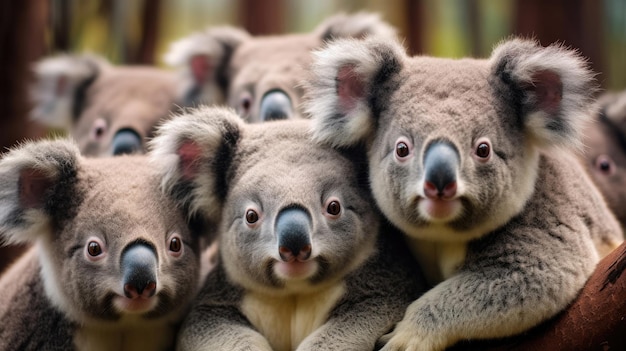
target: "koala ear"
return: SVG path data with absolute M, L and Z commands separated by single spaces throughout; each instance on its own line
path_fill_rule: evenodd
M 180 93 L 180 99 L 185 106 L 193 106 L 200 103 L 207 104 L 214 104 L 223 103 L 228 89 L 227 67 L 233 53 L 238 46 L 251 36 L 245 31 L 234 27 L 222 27 L 210 28 L 203 32 L 198 32 L 173 43 L 164 58 L 165 62 L 170 66 L 179 68 L 181 72 Z
M 335 15 L 330 17 L 318 26 L 315 31 L 323 41 L 327 41 L 339 38 L 351 38 L 362 39 L 371 36 L 387 37 L 390 40 L 396 40 L 396 30 L 390 25 L 382 21 L 379 14 L 360 12 L 351 15 L 341 14 Z
M 224 200 L 228 186 L 227 174 L 240 134 L 243 122 L 231 109 L 220 107 L 210 107 L 204 106 L 197 109 L 188 109 L 182 114 L 174 117 L 167 121 L 158 128 L 156 137 L 149 142 L 151 160 L 156 163 L 162 174 L 162 189 L 186 210 L 190 218 L 196 215 L 207 216 L 209 220 L 214 220 L 221 215 L 221 206 Z
M 62 55 L 43 59 L 33 66 L 35 81 L 31 88 L 31 99 L 34 105 L 30 117 L 48 127 L 59 128 L 68 132 L 83 109 L 86 91 L 98 76 L 99 72 L 107 63 L 103 59 L 90 55 Z
M 79 158 L 79 149 L 70 141 L 41 141 L 27 143 L 7 153 L 0 161 L 0 237 L 10 243 L 25 243 L 34 241 L 49 231 L 49 226 L 70 216 L 80 200 L 80 196 L 75 185 L 77 181 L 76 177 Z
M 523 125 L 538 147 L 562 146 L 578 148 L 582 148 L 581 135 L 586 123 L 592 119 L 589 107 L 596 89 L 592 73 L 587 67 L 587 62 L 576 51 L 567 49 L 560 45 L 554 45 L 543 47 L 535 41 L 518 39 L 512 39 L 499 44 L 493 51 L 491 59 L 492 71 L 499 81 L 507 86 L 513 101 L 507 101 L 517 107 Z
M 339 39 L 330 43 L 323 49 L 314 53 L 314 61 L 310 71 L 310 76 L 304 81 L 305 93 L 304 111 L 313 119 L 313 133 L 316 139 L 338 147 L 349 147 L 365 141 L 374 131 L 378 115 L 386 106 L 390 92 L 394 89 L 397 74 L 402 68 L 406 55 L 404 50 L 398 42 L 374 38 L 364 40 L 348 39 Z

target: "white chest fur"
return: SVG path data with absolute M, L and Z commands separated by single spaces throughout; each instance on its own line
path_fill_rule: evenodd
M 465 259 L 467 248 L 467 243 L 452 243 L 424 241 L 412 238 L 408 238 L 409 246 L 414 255 L 418 261 L 429 284 L 434 285 L 448 278 L 454 274 L 463 263 Z
M 301 294 L 282 296 L 273 296 L 257 293 L 247 293 L 243 300 L 242 311 L 259 332 L 265 336 L 275 351 L 284 351 L 295 350 L 302 340 L 323 324 L 328 319 L 328 314 L 345 292 L 345 284 L 336 284 L 310 294 Z

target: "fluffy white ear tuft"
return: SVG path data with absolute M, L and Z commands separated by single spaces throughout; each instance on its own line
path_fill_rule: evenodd
M 313 120 L 313 134 L 319 140 L 340 147 L 354 145 L 364 141 L 373 133 L 378 112 L 384 104 L 384 94 L 386 82 L 393 80 L 402 67 L 406 54 L 399 43 L 375 38 L 369 38 L 365 40 L 347 39 L 338 39 L 328 44 L 325 48 L 314 53 L 314 60 L 309 78 L 305 82 L 305 110 Z
M 8 152 L 0 161 L 0 238 L 9 243 L 22 243 L 33 242 L 42 236 L 50 234 L 50 221 L 63 216 L 58 211 L 64 211 L 70 204 L 56 204 L 53 198 L 58 187 L 63 187 L 62 191 L 71 191 L 80 157 L 78 148 L 72 141 L 51 141 L 28 142 Z
M 162 187 L 165 193 L 169 194 L 185 209 L 190 217 L 199 214 L 214 220 L 220 216 L 227 184 L 225 174 L 230 164 L 230 160 L 237 143 L 243 122 L 231 109 L 218 107 L 208 107 L 204 106 L 197 109 L 189 109 L 167 121 L 158 128 L 156 137 L 150 141 L 150 155 L 152 162 L 156 164 L 162 173 Z
M 101 67 L 108 65 L 104 59 L 91 55 L 61 55 L 42 59 L 33 66 L 36 81 L 29 92 L 35 107 L 31 113 L 31 118 L 49 127 L 61 129 L 68 132 L 79 112 L 83 91 L 96 77 Z
M 164 57 L 164 61 L 169 65 L 180 70 L 181 78 L 179 91 L 181 96 L 180 100 L 187 106 L 193 106 L 200 103 L 209 104 L 224 103 L 225 89 L 222 85 L 228 62 L 232 53 L 239 45 L 251 36 L 243 30 L 233 27 L 220 27 L 210 28 L 202 32 L 194 33 L 171 44 L 169 50 Z
M 515 104 L 520 106 L 519 114 L 528 133 L 539 147 L 567 147 L 582 150 L 582 132 L 591 118 L 589 107 L 596 89 L 593 73 L 587 68 L 587 61 L 575 51 L 556 44 L 544 47 L 532 40 L 512 39 L 499 44 L 493 51 L 491 61 L 493 72 L 503 83 L 508 84 L 516 99 Z

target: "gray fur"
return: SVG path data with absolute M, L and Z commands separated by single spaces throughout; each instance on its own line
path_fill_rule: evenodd
M 78 350 L 128 350 L 133 349 L 164 350 L 171 346 L 176 328 L 200 284 L 200 233 L 190 229 L 182 212 L 159 190 L 160 180 L 146 157 L 135 156 L 95 159 L 82 158 L 76 145 L 68 140 L 28 142 L 7 153 L 0 161 L 0 238 L 5 242 L 34 244 L 27 255 L 6 273 L 0 283 L 0 344 L 2 349 L 38 349 L 45 338 L 60 335 L 53 342 L 65 343 L 64 334 Z M 156 293 L 142 304 L 124 296 L 122 253 L 138 241 L 153 248 L 156 259 Z M 183 242 L 182 249 L 174 255 L 169 242 L 175 236 Z M 91 242 L 99 242 L 102 255 L 89 255 L 87 248 Z
M 170 50 L 166 56 L 166 62 L 175 67 L 179 67 L 183 78 L 181 82 L 182 95 L 186 96 L 186 106 L 195 106 L 202 104 L 221 104 L 225 103 L 234 108 L 246 122 L 262 122 L 261 107 L 264 96 L 270 92 L 283 91 L 291 105 L 285 108 L 285 118 L 301 118 L 300 102 L 303 92 L 300 86 L 300 82 L 311 60 L 311 51 L 322 46 L 324 42 L 338 38 L 377 36 L 390 39 L 396 38 L 395 30 L 377 15 L 366 13 L 357 13 L 352 15 L 340 14 L 330 17 L 321 23 L 310 33 L 289 34 L 253 37 L 241 29 L 230 27 L 209 28 L 203 32 L 195 33 L 172 44 Z M 192 73 L 191 60 L 199 57 L 204 57 L 209 71 L 199 83 Z
M 385 226 L 379 230 L 387 234 L 378 239 L 379 219 L 358 165 L 341 152 L 313 143 L 308 133 L 309 121 L 281 121 L 252 125 L 244 124 L 233 111 L 221 108 L 201 108 L 175 118 L 162 126 L 152 145 L 154 158 L 168 160 L 163 167 L 166 188 L 176 199 L 175 184 L 191 182 L 194 189 L 183 201 L 220 224 L 220 261 L 215 271 L 210 274 L 191 312 L 182 326 L 178 341 L 178 350 L 371 350 L 376 340 L 400 319 L 405 308 L 423 289 L 421 274 L 412 267 L 410 254 L 394 236 L 395 230 Z M 311 259 L 305 262 L 307 272 L 292 278 L 279 272 L 284 268 L 278 249 L 277 219 L 284 209 L 296 207 L 310 217 Z M 338 200 L 343 211 L 335 218 L 326 212 L 329 201 Z M 259 219 L 255 224 L 246 224 L 246 213 L 252 209 L 258 213 Z M 222 184 L 224 197 L 217 196 L 216 184 Z
M 337 40 L 318 52 L 307 86 L 307 110 L 314 120 L 314 134 L 319 141 L 343 147 L 361 143 L 367 144 L 372 192 L 383 213 L 406 234 L 408 243 L 435 287 L 414 302 L 407 310 L 404 319 L 384 341 L 389 341 L 382 350 L 441 350 L 463 339 L 499 338 L 522 332 L 557 314 L 576 297 L 600 259 L 623 241 L 621 230 L 595 187 L 576 162 L 572 151 L 580 148 L 581 132 L 588 119 L 587 107 L 594 89 L 593 81 L 583 59 L 571 50 L 555 45 L 543 48 L 531 40 L 511 39 L 498 45 L 489 60 L 408 57 L 399 44 L 372 39 L 367 41 Z M 454 166 L 446 173 L 456 179 L 454 196 L 446 200 L 432 200 L 427 194 L 424 159 L 431 145 L 441 141 L 457 152 L 459 162 L 443 161 Z M 480 159 L 476 150 L 483 142 L 491 146 L 490 156 Z M 397 145 L 408 145 L 407 156 L 398 156 Z
M 121 130 L 131 130 L 141 139 L 136 153 L 144 153 L 146 139 L 151 137 L 157 123 L 175 109 L 178 103 L 176 74 L 162 69 L 146 66 L 112 65 L 103 58 L 92 55 L 58 55 L 44 58 L 35 64 L 34 69 L 36 80 L 32 87 L 31 98 L 34 106 L 30 117 L 48 127 L 56 128 L 68 134 L 75 139 L 82 154 L 89 156 L 110 156 L 117 152 L 115 142 L 116 133 Z

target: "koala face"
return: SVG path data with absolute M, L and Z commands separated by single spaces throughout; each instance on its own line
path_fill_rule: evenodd
M 221 218 L 220 242 L 221 258 L 228 274 L 235 282 L 246 288 L 264 292 L 289 293 L 308 291 L 336 281 L 365 260 L 373 251 L 378 221 L 366 185 L 359 187 L 358 170 L 348 157 L 330 147 L 317 145 L 308 137 L 308 121 L 278 121 L 266 124 L 246 125 L 230 110 L 215 108 L 205 108 L 174 118 L 162 127 L 154 141 L 153 157 L 168 160 L 169 165 L 165 181 L 172 194 L 181 193 L 179 189 L 187 189 L 181 200 L 189 207 L 215 218 Z
M 557 46 L 542 48 L 530 41 L 512 40 L 499 45 L 488 60 L 461 59 L 455 60 L 424 57 L 408 57 L 400 46 L 371 39 L 363 43 L 341 39 L 318 53 L 312 80 L 308 82 L 308 112 L 316 119 L 315 132 L 319 140 L 345 146 L 363 141 L 368 143 L 372 190 L 383 212 L 408 235 L 424 239 L 453 242 L 464 242 L 481 236 L 501 226 L 521 211 L 535 187 L 540 150 L 558 147 L 576 147 L 589 96 L 585 91 L 593 91 L 590 76 L 581 59 Z
M 622 225 L 626 225 L 626 213 L 624 205 L 626 201 L 626 143 L 624 125 L 626 118 L 626 94 L 623 92 L 618 94 L 614 93 L 607 93 L 600 98 L 596 105 L 597 110 L 594 115 L 594 119 L 585 130 L 584 137 L 585 152 L 581 156 L 582 162 L 595 183 L 601 191 L 609 206 Z
M 211 28 L 201 33 L 196 33 L 173 44 L 165 59 L 170 65 L 180 67 L 184 77 L 181 90 L 187 105 L 226 103 L 236 109 L 237 113 L 247 122 L 288 119 L 301 117 L 300 101 L 303 93 L 300 83 L 311 60 L 311 51 L 322 46 L 325 41 L 341 37 L 352 37 L 357 38 L 372 35 L 395 38 L 395 31 L 375 15 L 363 13 L 351 15 L 338 15 L 331 17 L 319 25 L 312 33 L 253 37 L 239 29 L 227 27 Z
M 191 230 L 185 217 L 159 189 L 160 180 L 146 158 L 140 156 L 100 159 L 83 159 L 75 145 L 65 141 L 44 141 L 28 144 L 7 154 L 0 162 L 0 233 L 8 243 L 37 243 L 46 293 L 51 301 L 72 320 L 82 325 L 97 323 L 134 323 L 140 325 L 160 320 L 175 321 L 185 310 L 186 304 L 196 292 L 199 284 L 199 236 Z
M 176 99 L 176 79 L 175 74 L 155 68 L 138 66 L 113 66 L 101 59 L 90 56 L 59 56 L 45 59 L 38 63 L 36 70 L 37 82 L 32 90 L 35 107 L 31 117 L 49 126 L 65 129 L 77 142 L 81 152 L 88 156 L 107 156 L 145 152 L 145 140 L 152 135 L 155 125 L 170 112 Z

